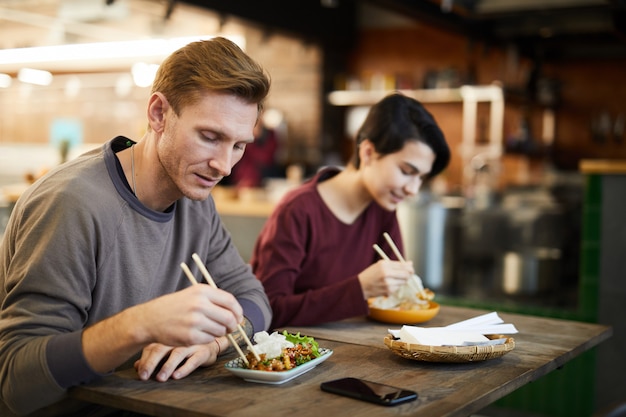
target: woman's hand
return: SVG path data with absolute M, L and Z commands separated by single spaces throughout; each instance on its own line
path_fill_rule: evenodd
M 387 296 L 398 290 L 414 273 L 412 262 L 404 262 L 388 260 L 379 260 L 361 272 L 358 276 L 365 299 L 380 296 Z
M 215 363 L 220 352 L 220 345 L 228 343 L 224 340 L 220 342 L 214 342 L 202 345 L 196 345 L 185 347 L 173 347 L 155 343 L 150 344 L 143 349 L 141 357 L 133 364 L 141 380 L 147 380 L 156 372 L 156 380 L 163 382 L 170 378 L 175 379 L 180 379 L 185 377 L 199 367 L 208 366 Z

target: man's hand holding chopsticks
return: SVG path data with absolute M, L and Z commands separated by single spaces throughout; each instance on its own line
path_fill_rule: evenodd
M 214 340 L 236 330 L 243 319 L 243 309 L 232 294 L 205 284 L 198 284 L 127 309 L 86 329 L 83 334 L 83 347 L 86 358 L 96 371 L 104 373 L 119 366 L 126 359 L 152 343 L 156 343 L 169 346 L 191 347 L 197 345 L 215 345 Z M 204 357 L 197 359 L 198 366 L 209 360 L 204 352 Z
M 152 322 L 152 326 L 146 329 L 150 332 L 150 341 L 173 346 L 187 346 L 212 342 L 216 337 L 223 336 L 236 330 L 243 319 L 243 309 L 233 295 L 225 291 L 211 287 L 206 284 L 199 284 L 184 289 L 174 293 L 163 296 L 145 304 L 146 312 L 151 317 L 144 317 L 145 322 Z

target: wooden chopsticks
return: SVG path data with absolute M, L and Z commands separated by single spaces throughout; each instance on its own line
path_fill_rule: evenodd
M 383 235 L 386 240 L 390 246 L 392 250 L 398 259 L 402 262 L 406 262 L 406 261 L 390 236 L 386 231 Z
M 198 255 L 195 252 L 192 257 L 208 284 L 212 287 L 216 289 L 218 288 L 215 283 L 206 267 Z M 236 350 L 247 366 L 249 362 L 241 349 L 232 335 L 233 334 L 226 334 L 230 342 Z M 239 323 L 238 329 L 247 344 L 257 360 L 261 360 L 247 335 Z M 187 277 L 193 285 L 199 284 L 184 261 L 181 265 L 180 265 Z
M 392 250 L 398 259 L 402 262 L 406 262 L 405 258 L 404 258 L 396 245 L 389 234 L 386 231 L 383 235 L 390 246 Z M 390 260 L 390 259 L 379 246 L 380 245 L 374 244 L 373 247 L 381 257 L 386 260 Z M 420 290 L 420 293 L 424 294 L 424 289 L 423 284 L 421 280 L 418 276 L 414 274 L 413 277 Z
M 392 249 L 397 258 L 402 262 L 406 262 L 404 258 L 400 252 L 398 248 L 393 241 L 390 235 L 386 232 L 383 235 Z M 382 258 L 386 260 L 391 260 L 387 254 L 386 256 L 386 254 L 378 244 L 374 244 L 373 247 L 381 257 Z
M 390 259 L 378 244 L 374 244 L 373 247 L 382 259 L 386 260 L 390 260 Z

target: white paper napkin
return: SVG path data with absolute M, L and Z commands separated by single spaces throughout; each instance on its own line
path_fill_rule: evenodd
M 518 332 L 513 324 L 502 323 L 503 321 L 496 312 L 492 312 L 443 327 L 424 327 L 403 325 L 401 329 L 397 330 L 389 329 L 389 332 L 395 337 L 407 343 L 435 346 L 462 346 L 504 343 L 505 339 L 495 340 L 491 340 L 484 336 L 488 334 L 513 334 Z

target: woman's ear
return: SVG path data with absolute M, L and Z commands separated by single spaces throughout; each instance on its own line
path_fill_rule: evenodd
M 162 93 L 156 92 L 151 95 L 149 101 L 147 111 L 148 121 L 153 131 L 157 132 L 161 132 L 164 127 L 165 114 L 169 107 L 169 103 L 166 98 Z
M 373 143 L 368 139 L 364 139 L 359 145 L 358 151 L 361 162 L 364 165 L 368 165 L 372 161 L 376 154 L 376 152 Z

